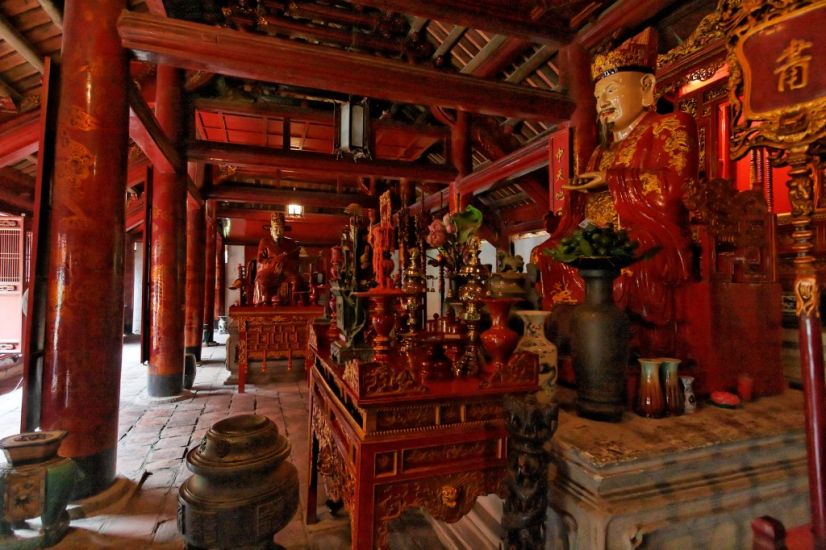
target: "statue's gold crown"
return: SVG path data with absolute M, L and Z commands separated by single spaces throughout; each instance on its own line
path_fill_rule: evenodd
M 591 69 L 592 77 L 594 82 L 612 74 L 623 71 L 633 71 L 654 73 L 656 67 L 657 47 L 657 36 L 653 29 L 649 27 L 637 35 L 627 40 L 617 48 L 607 53 L 595 55 Z

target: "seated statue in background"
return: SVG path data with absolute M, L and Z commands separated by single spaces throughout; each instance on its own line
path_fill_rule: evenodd
M 254 305 L 263 305 L 284 304 L 283 296 L 291 291 L 295 291 L 300 283 L 300 279 L 298 274 L 300 246 L 298 242 L 284 235 L 284 218 L 282 213 L 277 212 L 272 214 L 269 234 L 265 235 L 259 242 L 257 257 L 257 266 L 254 289 Z M 286 283 L 288 292 L 282 292 L 282 286 Z
M 650 28 L 615 50 L 595 57 L 592 68 L 602 143 L 592 154 L 587 169 L 565 187 L 569 205 L 549 239 L 534 251 L 533 260 L 540 264 L 544 309 L 551 309 L 556 302 L 583 299 L 583 283 L 574 268 L 554 261 L 541 250 L 553 247 L 586 219 L 599 226 L 613 225 L 627 230 L 631 239 L 640 241 L 639 253 L 658 247 L 659 253 L 626 269 L 615 282 L 614 297 L 618 306 L 627 308 L 635 327 L 637 351 L 645 356 L 677 356 L 683 350 L 677 339 L 678 316 L 676 290 L 689 280 L 691 260 L 687 211 L 683 202 L 686 194 L 696 192 L 698 160 L 696 129 L 692 117 L 681 112 L 660 115 L 655 112 L 655 96 L 656 36 Z

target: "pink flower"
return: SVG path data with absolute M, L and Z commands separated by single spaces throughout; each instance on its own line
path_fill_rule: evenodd
M 456 230 L 456 226 L 450 214 L 446 214 L 443 218 L 442 222 L 445 228 L 445 231 L 449 234 L 453 234 Z
M 437 248 L 443 246 L 447 240 L 447 235 L 446 228 L 440 220 L 435 220 L 428 226 L 429 232 L 426 238 L 427 243 L 432 247 Z

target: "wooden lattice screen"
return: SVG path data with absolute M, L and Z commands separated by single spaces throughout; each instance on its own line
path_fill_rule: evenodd
M 22 298 L 24 283 L 24 243 L 25 235 L 22 217 L 0 217 L 0 353 L 19 353 L 21 349 L 22 323 Z

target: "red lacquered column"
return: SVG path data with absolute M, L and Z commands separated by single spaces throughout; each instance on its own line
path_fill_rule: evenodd
M 225 279 L 224 244 L 223 237 L 218 236 L 216 243 L 216 270 L 215 301 L 215 307 L 214 314 L 216 319 L 221 316 L 225 315 Z
M 204 288 L 205 292 L 204 301 L 204 325 L 205 329 L 203 337 L 203 342 L 207 344 L 215 342 L 213 336 L 216 273 L 215 266 L 217 227 L 215 215 L 215 204 L 211 201 L 207 203 L 206 216 L 206 236 L 205 259 L 205 275 Z
M 204 301 L 205 219 L 204 206 L 193 200 L 187 200 L 187 207 L 186 299 L 185 324 L 185 353 L 192 353 L 200 362 Z
M 67 0 L 65 5 L 63 63 L 56 141 L 54 185 L 48 242 L 48 276 L 45 353 L 42 392 L 41 426 L 44 430 L 63 429 L 69 432 L 60 449 L 60 454 L 74 459 L 85 475 L 75 489 L 75 498 L 94 494 L 108 487 L 115 479 L 123 319 L 124 211 L 128 140 L 128 109 L 126 92 L 129 65 L 114 23 L 125 6 L 124 0 Z
M 185 273 L 186 247 L 186 203 L 187 197 L 186 180 L 183 174 L 156 172 L 153 185 L 152 204 L 152 223 L 150 303 L 151 313 L 148 382 L 148 394 L 153 397 L 168 397 L 180 394 L 183 388 Z M 161 127 L 173 143 L 178 143 L 182 125 L 182 108 L 183 72 L 172 67 L 159 65 L 156 83 L 156 116 Z

